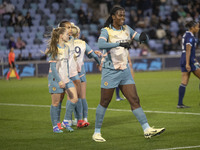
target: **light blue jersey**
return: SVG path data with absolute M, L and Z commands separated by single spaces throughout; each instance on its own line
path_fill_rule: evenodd
M 123 25 L 120 30 L 116 30 L 113 26 L 103 28 L 101 31 L 101 34 L 99 38 L 98 43 L 100 49 L 103 49 L 103 53 L 102 66 L 103 68 L 116 69 L 123 70 L 127 68 L 128 62 L 128 50 L 123 47 L 119 46 L 119 43 L 122 43 L 130 41 L 132 39 L 139 41 L 139 38 L 140 34 L 135 31 L 127 25 Z
M 58 53 L 55 59 L 53 59 L 50 55 L 49 63 L 50 61 L 50 66 L 49 70 L 48 81 L 49 92 L 52 93 L 63 93 L 64 91 L 65 90 L 60 88 L 58 83 L 61 81 L 63 81 L 65 84 L 70 83 L 71 80 L 69 78 L 69 66 L 68 62 L 69 58 L 69 48 L 66 44 L 62 49 L 58 44 Z

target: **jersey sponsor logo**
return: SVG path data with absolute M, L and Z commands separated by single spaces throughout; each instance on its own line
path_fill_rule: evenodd
M 108 82 L 104 82 L 104 85 L 107 86 L 108 86 Z
M 56 91 L 56 87 L 53 87 L 52 90 L 55 91 Z
M 191 37 L 189 41 L 192 42 L 193 40 Z

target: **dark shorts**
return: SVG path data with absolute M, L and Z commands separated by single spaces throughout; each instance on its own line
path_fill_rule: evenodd
M 15 64 L 16 63 L 12 62 L 12 68 L 15 68 Z M 11 65 L 9 63 L 9 68 L 11 68 Z

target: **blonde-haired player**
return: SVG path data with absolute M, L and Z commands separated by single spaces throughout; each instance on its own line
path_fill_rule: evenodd
M 85 55 L 89 58 L 94 58 L 98 65 L 100 65 L 100 61 L 99 60 L 98 55 L 100 55 L 100 53 L 101 52 L 97 51 L 94 52 L 86 42 L 80 39 L 78 39 L 80 35 L 80 30 L 78 26 L 74 25 L 73 27 L 72 25 L 72 35 L 74 38 L 74 48 L 76 56 L 77 68 L 78 72 L 81 82 L 81 96 L 83 113 L 83 117 L 84 121 L 88 122 L 88 118 L 87 120 L 88 114 L 88 107 L 86 99 L 86 74 L 84 66 L 84 55 L 87 54 Z M 76 116 L 75 117 L 76 119 Z
M 82 120 L 82 109 L 81 92 L 81 82 L 78 74 L 76 61 L 75 60 L 74 40 L 74 37 L 71 36 L 72 32 L 72 25 L 74 24 L 68 21 L 61 21 L 58 26 L 61 27 L 65 27 L 65 28 L 70 30 L 69 35 L 70 33 L 70 39 L 66 44 L 69 46 L 70 50 L 70 55 L 71 57 L 69 59 L 69 74 L 70 78 L 73 82 L 76 88 L 78 97 L 78 101 L 75 107 L 77 118 L 78 121 L 76 123 L 77 127 L 79 128 L 90 125 L 86 122 L 87 121 Z M 69 124 L 72 125 L 72 115 L 69 121 L 68 119 Z

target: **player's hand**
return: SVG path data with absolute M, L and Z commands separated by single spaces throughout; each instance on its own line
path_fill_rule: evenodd
M 99 51 L 94 51 L 95 54 L 99 57 L 103 56 L 101 55 L 103 54 Z
M 148 41 L 149 38 L 148 37 L 146 33 L 144 32 L 142 32 L 139 37 L 140 45 L 143 41 L 143 43 Z
M 62 81 L 59 82 L 59 87 L 61 88 L 65 88 L 65 83 Z
M 101 73 L 102 70 L 102 66 L 98 64 L 97 63 L 97 67 Z
M 191 70 L 191 68 L 189 64 L 186 64 L 186 69 L 189 73 Z
M 130 49 L 130 45 L 129 42 L 124 42 L 126 43 L 121 43 L 118 45 L 127 49 Z

